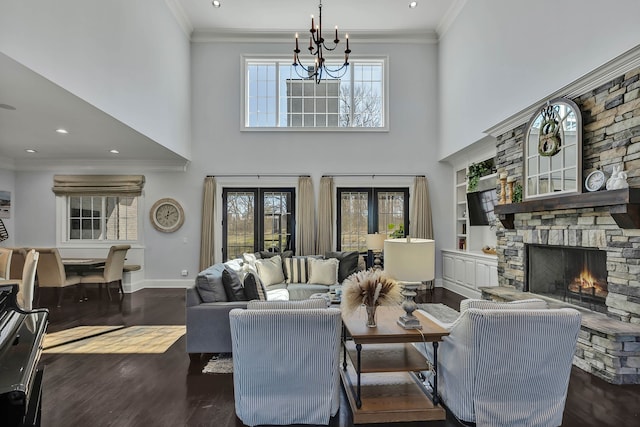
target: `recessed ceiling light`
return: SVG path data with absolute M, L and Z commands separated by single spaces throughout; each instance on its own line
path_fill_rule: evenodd
M 212 5 L 216 8 L 220 8 L 221 4 L 221 2 L 217 0 L 213 0 L 212 3 Z
M 409 8 L 413 8 L 412 9 L 417 7 L 418 3 L 417 1 L 413 1 L 409 3 Z
M 38 152 L 34 149 L 26 149 L 24 150 L 28 153 L 35 153 Z
M 119 151 L 115 149 L 113 149 L 109 151 L 110 153 L 115 154 L 119 154 Z
M 8 104 L 0 104 L 0 108 L 8 110 L 12 110 L 12 111 L 16 110 L 16 107 L 13 106 Z
M 67 130 L 63 128 L 58 128 L 60 129 L 56 129 L 56 132 L 62 134 L 68 134 L 68 131 Z

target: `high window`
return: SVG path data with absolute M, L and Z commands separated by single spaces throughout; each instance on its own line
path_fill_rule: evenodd
M 338 205 L 337 232 L 339 237 L 337 250 L 348 251 L 356 250 L 362 253 L 367 252 L 366 235 L 370 233 L 385 233 L 394 237 L 404 237 L 409 225 L 409 188 L 337 188 Z
M 294 250 L 294 244 L 295 192 L 293 188 L 223 188 L 223 259 L 227 260 L 239 257 L 244 253 L 265 250 L 273 252 L 282 252 L 286 250 Z
M 67 204 L 67 241 L 74 241 L 89 240 L 96 241 L 138 241 L 138 197 L 100 196 L 67 196 L 66 200 Z
M 386 59 L 351 60 L 347 74 L 341 79 L 325 78 L 317 85 L 313 79 L 301 79 L 295 71 L 290 60 L 258 59 L 245 58 L 244 66 L 245 72 L 244 125 L 246 129 L 259 128 L 353 128 L 378 130 L 385 129 L 387 125 L 386 114 L 385 75 Z

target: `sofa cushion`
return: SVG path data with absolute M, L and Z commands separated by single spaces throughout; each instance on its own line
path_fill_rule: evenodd
M 196 279 L 196 287 L 202 301 L 206 303 L 217 302 L 224 302 L 228 301 L 222 280 L 222 273 L 224 269 L 224 264 L 215 264 L 199 273 Z
M 256 260 L 255 264 L 257 269 L 258 274 L 265 286 L 281 283 L 285 281 L 283 269 L 282 261 L 279 255 L 265 259 Z
M 341 283 L 349 276 L 354 273 L 358 271 L 359 267 L 358 263 L 359 259 L 359 253 L 356 251 L 345 251 L 341 252 L 325 252 L 325 258 L 334 258 L 338 259 L 339 263 L 338 276 L 338 282 Z
M 519 300 L 507 302 L 487 300 L 477 299 L 465 299 L 460 302 L 460 313 L 464 313 L 468 309 L 474 308 L 481 309 L 487 309 L 496 310 L 503 309 L 507 310 L 512 309 L 547 309 L 548 306 L 546 301 L 536 298 L 530 298 L 532 299 Z
M 304 283 L 306 284 L 294 284 L 296 283 L 287 285 L 287 290 L 289 294 L 289 300 L 304 300 L 309 299 L 312 295 L 317 294 L 324 294 L 329 293 L 330 287 L 326 285 L 314 284 Z
M 267 300 L 267 295 L 266 290 L 262 282 L 257 274 L 252 272 L 248 272 L 244 279 L 244 292 L 246 297 L 248 301 L 255 300 Z
M 312 284 L 329 285 L 335 285 L 338 280 L 338 273 L 339 261 L 335 258 L 323 259 L 308 258 L 309 268 L 309 277 L 307 282 Z
M 226 293 L 228 301 L 245 301 L 247 300 L 242 283 L 237 273 L 229 268 L 225 268 L 222 274 L 222 278 L 224 289 Z

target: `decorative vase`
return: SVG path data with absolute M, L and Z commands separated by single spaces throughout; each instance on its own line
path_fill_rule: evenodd
M 377 306 L 373 305 L 374 306 L 366 305 L 367 321 L 366 326 L 372 328 L 376 327 L 377 326 L 376 321 L 376 310 Z

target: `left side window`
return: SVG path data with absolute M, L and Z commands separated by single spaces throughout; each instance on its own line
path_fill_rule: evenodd
M 66 217 L 67 241 L 138 241 L 138 197 L 126 196 L 83 196 L 67 195 L 66 200 Z

